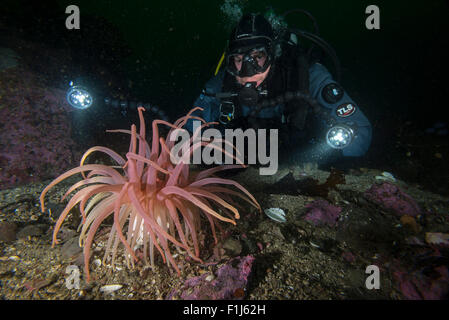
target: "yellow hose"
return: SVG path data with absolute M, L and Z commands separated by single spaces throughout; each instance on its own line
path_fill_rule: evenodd
M 225 53 L 224 51 L 220 59 L 214 74 L 216 76 L 222 64 L 225 57 Z

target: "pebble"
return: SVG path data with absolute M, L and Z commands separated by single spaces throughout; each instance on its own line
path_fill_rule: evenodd
M 93 263 L 96 267 L 100 267 L 102 263 L 100 259 L 99 260 L 98 258 L 94 260 Z
M 204 279 L 209 282 L 215 279 L 215 277 L 212 273 L 211 275 L 209 275 Z
M 242 250 L 242 246 L 240 242 L 240 241 L 237 240 L 232 238 L 229 238 L 224 242 L 223 247 L 228 253 L 234 256 L 234 255 L 238 255 L 240 254 Z
M 113 284 L 111 285 L 107 285 L 103 286 L 100 288 L 100 292 L 107 293 L 111 293 L 116 291 L 122 288 L 124 286 L 117 284 Z

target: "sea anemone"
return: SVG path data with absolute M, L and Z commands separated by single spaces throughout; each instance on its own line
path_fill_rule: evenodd
M 81 173 L 83 178 L 68 189 L 61 201 L 74 191 L 76 191 L 59 217 L 54 228 L 52 246 L 58 243 L 57 236 L 63 222 L 72 208 L 78 204 L 82 217 L 79 243 L 83 248 L 86 275 L 88 283 L 90 279 L 89 266 L 90 251 L 95 234 L 104 220 L 112 215 L 113 223 L 107 243 L 103 263 L 110 259 L 113 267 L 119 244 L 123 244 L 128 268 L 138 260 L 136 252 L 137 248 L 142 247 L 143 259 L 154 265 L 154 247 L 160 254 L 164 262 L 172 266 L 180 276 L 180 270 L 171 251 L 175 249 L 186 252 L 193 260 L 201 262 L 198 234 L 201 229 L 201 216 L 208 220 L 215 243 L 217 243 L 215 228 L 219 220 L 233 224 L 240 216 L 232 197 L 238 197 L 248 202 L 260 211 L 260 206 L 256 200 L 245 188 L 235 181 L 214 176 L 219 171 L 243 166 L 244 164 L 222 165 L 191 173 L 191 167 L 185 159 L 175 164 L 170 156 L 175 143 L 159 136 L 159 124 L 165 125 L 171 128 L 168 136 L 175 130 L 182 130 L 188 119 L 196 119 L 202 121 L 202 125 L 187 142 L 190 155 L 197 149 L 210 144 L 206 141 L 196 141 L 200 129 L 212 124 L 190 114 L 199 108 L 192 109 L 189 113 L 172 124 L 162 120 L 153 120 L 152 125 L 152 134 L 151 149 L 145 138 L 145 122 L 143 116 L 144 107 L 139 107 L 140 133 L 136 133 L 136 125 L 132 125 L 130 130 L 107 130 L 111 132 L 123 132 L 131 135 L 130 147 L 125 159 L 113 150 L 100 146 L 92 147 L 84 153 L 79 166 L 64 173 L 51 182 L 42 192 L 40 198 L 42 212 L 45 211 L 44 198 L 48 191 L 59 182 L 75 174 Z M 84 164 L 87 156 L 96 151 L 102 152 L 110 156 L 119 165 L 115 167 L 101 164 Z M 236 191 L 223 185 L 235 186 Z M 226 153 L 223 149 L 218 147 L 219 151 Z

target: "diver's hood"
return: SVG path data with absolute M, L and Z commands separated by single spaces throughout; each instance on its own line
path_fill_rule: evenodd
M 271 49 L 274 38 L 274 33 L 271 25 L 261 14 L 246 14 L 241 19 L 236 28 L 232 31 L 228 50 L 228 54 L 237 54 L 246 52 L 252 48 L 260 47 L 264 47 L 268 50 Z

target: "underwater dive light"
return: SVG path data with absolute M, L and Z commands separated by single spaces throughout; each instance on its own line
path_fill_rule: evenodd
M 83 110 L 88 108 L 93 104 L 93 100 L 94 100 L 92 96 L 86 88 L 81 86 L 76 85 L 75 86 L 73 81 L 70 82 L 70 87 L 67 92 L 66 97 L 67 102 L 73 107 L 77 109 Z
M 326 136 L 326 141 L 328 145 L 332 148 L 337 149 L 342 149 L 348 146 L 352 141 L 354 137 L 354 130 L 350 127 L 344 124 L 337 124 L 332 127 L 327 131 Z

